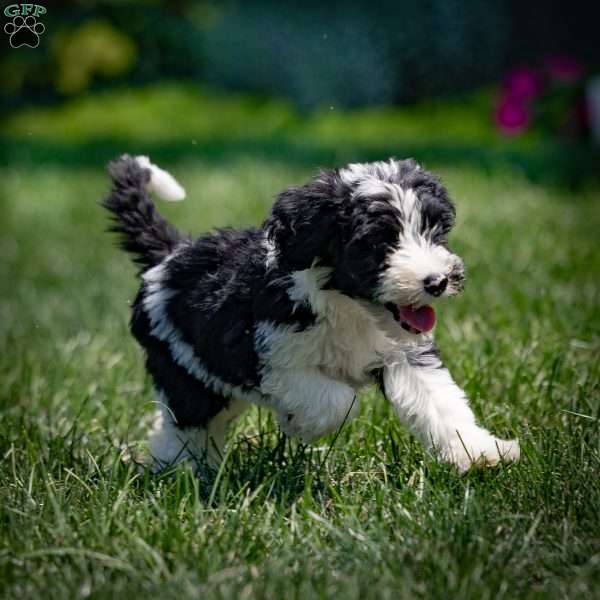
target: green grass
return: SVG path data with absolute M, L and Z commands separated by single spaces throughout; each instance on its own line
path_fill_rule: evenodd
M 126 117 L 144 96 L 126 93 L 113 103 L 117 124 L 92 125 L 104 111 L 106 99 L 77 106 L 18 114 L 5 126 L 6 147 L 15 151 L 0 173 L 3 182 L 0 251 L 0 594 L 8 598 L 144 597 L 301 598 L 559 598 L 600 597 L 600 360 L 600 259 L 597 249 L 600 214 L 598 185 L 586 179 L 576 188 L 540 181 L 501 156 L 525 157 L 534 140 L 511 146 L 472 124 L 471 134 L 449 132 L 448 147 L 462 134 L 472 149 L 499 158 L 486 163 L 430 151 L 438 141 L 424 111 L 419 122 L 426 143 L 412 143 L 420 128 L 397 111 L 349 115 L 345 141 L 336 149 L 335 125 L 343 131 L 343 117 L 299 117 L 280 104 L 225 101 L 230 118 L 205 128 L 194 115 L 187 122 L 166 102 L 149 93 L 147 109 L 139 108 L 154 134 L 141 135 L 144 118 L 135 128 Z M 160 207 L 180 228 L 198 233 L 221 224 L 241 225 L 261 222 L 278 190 L 307 178 L 319 161 L 369 157 L 394 145 L 379 138 L 387 120 L 442 175 L 458 205 L 458 222 L 451 242 L 468 266 L 469 281 L 464 295 L 439 307 L 438 339 L 447 365 L 467 391 L 480 420 L 497 434 L 520 437 L 524 457 L 518 465 L 464 475 L 434 461 L 405 430 L 379 395 L 367 389 L 359 419 L 344 428 L 332 448 L 333 436 L 307 448 L 281 438 L 267 413 L 249 412 L 232 435 L 227 458 L 219 474 L 196 479 L 184 467 L 161 477 L 140 476 L 124 458 L 142 450 L 153 406 L 140 352 L 127 332 L 128 306 L 135 291 L 134 270 L 104 230 L 107 220 L 96 203 L 108 186 L 101 162 L 124 150 L 156 150 L 188 189 L 189 199 L 181 205 Z M 72 121 L 88 124 L 71 137 L 60 132 Z M 246 126 L 234 115 L 257 111 L 256 122 Z M 458 108 L 450 106 L 447 120 L 459 123 Z M 352 127 L 362 121 L 360 136 Z

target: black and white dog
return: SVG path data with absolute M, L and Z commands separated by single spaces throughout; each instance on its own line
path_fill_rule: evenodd
M 290 188 L 278 195 L 269 217 L 259 229 L 222 229 L 194 240 L 181 234 L 158 214 L 148 194 L 150 190 L 169 200 L 183 199 L 185 192 L 167 172 L 150 163 L 149 158 L 124 156 L 109 165 L 113 186 L 103 205 L 114 214 L 114 231 L 121 234 L 122 247 L 133 254 L 141 267 L 141 286 L 134 303 L 130 329 L 145 351 L 147 369 L 152 376 L 161 408 L 149 441 L 155 468 L 202 456 L 214 465 L 219 460 L 228 423 L 251 403 L 272 408 L 284 433 L 309 441 L 335 430 L 359 411 L 358 388 L 375 379 L 400 417 L 430 450 L 463 471 L 473 464 L 494 464 L 519 458 L 519 442 L 500 440 L 478 425 L 467 399 L 442 364 L 431 335 L 436 319 L 432 301 L 457 294 L 463 289 L 464 271 L 462 260 L 448 249 L 447 237 L 455 218 L 455 209 L 440 181 L 412 160 L 351 164 L 343 169 L 325 170 L 305 185 Z

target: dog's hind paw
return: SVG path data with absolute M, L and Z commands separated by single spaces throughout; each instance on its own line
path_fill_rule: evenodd
M 299 439 L 306 444 L 313 442 L 319 438 L 331 433 L 340 427 L 342 423 L 338 420 L 329 420 L 323 419 L 310 422 L 304 422 L 295 415 L 290 413 L 278 416 L 278 422 L 280 429 L 286 436 Z
M 286 413 L 284 414 L 278 415 L 278 422 L 280 430 L 287 436 L 291 438 L 299 438 L 304 443 L 310 443 L 327 432 L 321 432 L 312 427 L 308 427 L 295 415 L 291 413 Z

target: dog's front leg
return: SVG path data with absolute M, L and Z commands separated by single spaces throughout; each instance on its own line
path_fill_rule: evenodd
M 270 405 L 275 410 L 281 430 L 287 435 L 300 438 L 305 442 L 309 442 L 339 428 L 346 421 L 358 414 L 359 402 L 354 390 L 349 386 L 324 375 L 318 369 L 276 369 L 264 375 L 260 390 L 271 399 Z
M 433 346 L 428 344 L 408 351 L 405 355 L 392 364 L 384 368 L 383 375 L 384 392 L 399 416 L 413 431 L 427 448 L 434 450 L 443 460 L 455 464 L 462 472 L 472 465 L 494 465 L 502 460 L 511 461 L 518 460 L 520 453 L 518 440 L 502 440 L 495 437 L 482 427 L 478 426 L 465 394 L 453 380 L 448 370 L 444 368 Z

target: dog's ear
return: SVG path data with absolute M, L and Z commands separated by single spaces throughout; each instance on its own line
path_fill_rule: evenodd
M 272 212 L 265 224 L 265 230 L 269 239 L 274 245 L 280 266 L 289 271 L 308 269 L 317 258 L 324 264 L 328 263 L 331 248 L 340 235 L 344 222 L 344 201 L 347 191 L 336 170 L 323 170 L 312 181 L 302 186 L 292 187 L 279 194 L 273 207 Z

